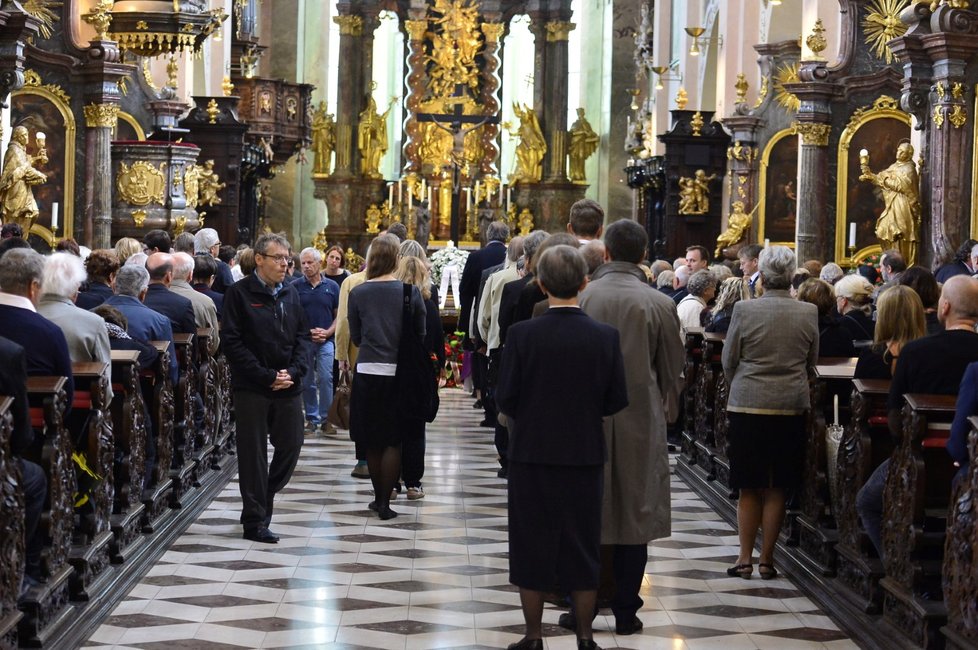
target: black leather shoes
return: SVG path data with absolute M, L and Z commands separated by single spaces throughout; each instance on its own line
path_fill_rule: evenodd
M 558 619 L 558 626 L 571 631 L 576 631 L 577 625 L 576 616 L 570 612 L 561 613 Z
M 534 639 L 524 638 L 520 641 L 509 645 L 507 650 L 543 650 L 544 647 L 542 639 Z
M 258 527 L 260 528 L 249 530 L 245 530 L 243 534 L 243 539 L 261 543 L 273 544 L 278 543 L 280 538 L 265 527 Z
M 637 616 L 633 616 L 630 621 L 616 621 L 616 635 L 630 635 L 639 632 L 643 627 L 643 623 Z

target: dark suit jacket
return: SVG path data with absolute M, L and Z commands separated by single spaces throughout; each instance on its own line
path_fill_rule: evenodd
M 20 345 L 8 339 L 0 337 L 0 395 L 12 397 L 14 401 L 11 410 L 13 421 L 13 428 L 10 444 L 11 451 L 19 456 L 33 443 L 33 433 L 30 422 L 29 407 L 26 385 L 27 378 L 26 355 L 24 348 Z
M 218 317 L 221 315 L 223 307 L 223 293 L 218 293 L 207 287 L 206 283 L 193 284 L 193 288 L 197 291 L 209 297 L 213 300 L 217 311 Z
M 112 289 L 108 285 L 98 282 L 91 282 L 84 291 L 79 292 L 75 305 L 82 309 L 90 310 L 101 304 L 107 299 L 113 295 Z
M 28 376 L 66 376 L 67 409 L 70 409 L 73 399 L 73 376 L 71 360 L 66 339 L 61 329 L 55 324 L 35 312 L 25 309 L 0 304 L 0 335 L 23 347 L 25 354 L 26 367 Z
M 170 370 L 172 383 L 175 387 L 179 378 L 179 367 L 173 337 L 173 330 L 169 318 L 151 309 L 134 297 L 119 295 L 115 295 L 104 303 L 116 308 L 124 314 L 128 322 L 127 332 L 132 338 L 148 342 L 157 340 L 170 342 Z
M 478 292 L 482 273 L 486 268 L 500 264 L 504 261 L 506 253 L 506 246 L 503 242 L 493 241 L 488 243 L 486 247 L 469 254 L 461 277 L 459 289 L 460 293 L 459 331 L 469 332 L 469 322 L 472 306 Z
M 151 309 L 168 317 L 171 322 L 171 326 L 174 333 L 188 333 L 195 334 L 197 330 L 193 308 L 193 304 L 190 300 L 171 291 L 162 284 L 150 284 L 143 303 Z
M 522 278 L 515 280 L 504 285 L 500 300 L 499 316 L 499 325 L 500 329 L 499 334 L 501 346 L 505 344 L 509 327 L 516 322 L 515 317 L 516 308 L 522 291 L 527 284 L 533 280 L 533 274 L 528 274 Z
M 230 266 L 225 262 L 219 259 L 215 258 L 218 267 L 212 287 L 213 292 L 223 294 L 235 282 L 232 273 Z
M 521 289 L 513 315 L 513 323 L 529 320 L 533 315 L 534 308 L 539 302 L 547 299 L 546 294 L 545 295 L 536 282 L 529 282 Z
M 509 460 L 519 462 L 553 465 L 600 465 L 605 462 L 606 452 L 602 418 L 620 411 L 628 404 L 623 362 L 617 329 L 592 319 L 577 308 L 553 308 L 538 318 L 516 324 L 509 331 L 495 397 L 499 410 L 510 417 Z

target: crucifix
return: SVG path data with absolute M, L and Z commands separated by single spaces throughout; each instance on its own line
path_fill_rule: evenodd
M 417 122 L 431 122 L 437 127 L 453 135 L 453 147 L 451 156 L 452 178 L 452 195 L 450 237 L 452 241 L 459 242 L 461 204 L 461 169 L 464 162 L 464 139 L 466 134 L 485 124 L 496 124 L 499 120 L 498 116 L 490 115 L 463 115 L 463 106 L 465 99 L 465 85 L 457 82 L 453 94 L 447 98 L 445 103 L 454 105 L 454 110 L 450 113 L 441 114 L 427 113 L 416 113 Z M 463 128 L 463 124 L 470 124 L 470 126 Z

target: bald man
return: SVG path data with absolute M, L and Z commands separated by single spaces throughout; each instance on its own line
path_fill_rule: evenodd
M 978 280 L 969 276 L 959 275 L 949 278 L 943 287 L 938 304 L 938 318 L 945 329 L 937 333 L 908 343 L 901 350 L 893 375 L 888 401 L 888 417 L 891 434 L 899 440 L 903 436 L 901 414 L 904 394 L 915 393 L 957 395 L 966 366 L 978 360 L 978 334 L 974 331 L 978 320 Z M 881 527 L 883 504 L 883 492 L 890 463 L 887 459 L 876 470 L 857 495 L 857 508 L 865 530 L 882 558 L 883 554 Z
M 173 280 L 174 257 L 170 254 L 157 252 L 150 255 L 146 262 L 146 268 L 150 277 L 148 291 L 143 301 L 146 306 L 168 317 L 174 333 L 196 333 L 196 323 L 193 305 L 190 300 L 171 291 L 170 286 Z M 171 356 L 171 360 L 175 358 L 175 351 Z

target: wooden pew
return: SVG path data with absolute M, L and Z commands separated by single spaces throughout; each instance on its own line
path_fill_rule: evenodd
M 76 515 L 77 520 L 69 561 L 74 568 L 71 584 L 72 600 L 89 600 L 93 586 L 110 564 L 110 543 L 113 537 L 110 521 L 114 497 L 113 464 L 114 449 L 113 430 L 108 396 L 109 378 L 109 363 L 73 363 L 72 370 L 75 386 L 72 410 L 73 419 L 87 418 L 85 432 L 70 431 L 73 438 L 81 441 L 80 448 L 73 450 L 85 459 L 87 466 L 102 479 L 88 497 L 88 501 Z
M 891 381 L 855 379 L 851 405 L 852 414 L 849 426 L 845 427 L 837 460 L 839 510 L 834 513 L 840 540 L 836 546 L 837 572 L 841 593 L 865 613 L 876 614 L 882 612 L 882 590 L 878 583 L 884 574 L 882 564 L 861 526 L 856 508 L 857 493 L 879 464 L 892 455 L 893 445 L 887 422 L 887 403 Z
M 880 583 L 884 590 L 884 616 L 907 635 L 912 642 L 924 647 L 935 647 L 944 642 L 939 630 L 946 620 L 941 581 L 947 514 L 950 497 L 950 485 L 954 469 L 946 448 L 949 426 L 955 411 L 956 396 L 907 394 L 904 398 L 902 438 L 892 456 L 885 486 L 882 538 L 883 542 L 885 576 Z
M 697 443 L 701 456 L 709 456 L 710 480 L 716 481 L 717 489 L 728 497 L 730 493 L 730 470 L 727 455 L 727 427 L 726 407 L 728 392 L 721 359 L 725 333 L 704 333 L 704 342 L 703 363 L 700 375 L 703 379 L 698 383 L 696 424 Z
M 942 631 L 949 649 L 965 649 L 978 647 L 978 607 L 975 602 L 978 591 L 978 558 L 974 555 L 978 545 L 978 514 L 975 509 L 978 502 L 978 417 L 972 415 L 969 419 L 971 430 L 968 438 L 969 466 L 964 478 L 957 484 L 949 511 L 944 555 L 943 578 L 943 592 L 948 621 Z
M 110 547 L 113 563 L 123 563 L 132 553 L 137 551 L 145 540 L 142 536 L 142 519 L 145 507 L 142 501 L 142 493 L 145 480 L 147 432 L 145 420 L 146 408 L 141 388 L 137 351 L 117 350 L 111 352 L 113 389 L 114 395 L 111 408 L 116 451 L 114 466 L 114 502 L 111 523 L 113 538 Z
M 69 583 L 74 570 L 68 561 L 73 529 L 73 495 L 76 485 L 75 474 L 71 459 L 70 439 L 63 425 L 64 412 L 67 406 L 66 377 L 30 377 L 27 383 L 32 425 L 41 434 L 43 441 L 40 457 L 31 459 L 38 463 L 44 471 L 48 482 L 48 497 L 38 526 L 46 541 L 41 557 L 41 574 L 45 581 L 39 586 L 31 589 L 19 606 L 26 616 L 20 621 L 19 641 L 22 645 L 37 646 L 50 644 L 56 636 L 58 627 L 65 622 L 70 613 L 69 600 Z
M 801 557 L 807 561 L 811 570 L 825 576 L 834 576 L 836 568 L 836 556 L 834 548 L 838 540 L 838 534 L 833 516 L 827 459 L 826 431 L 833 418 L 833 397 L 842 391 L 851 392 L 851 384 L 857 358 L 846 358 L 825 357 L 819 358 L 810 382 L 811 406 L 806 433 L 806 447 L 801 489 L 801 513 L 797 519 Z M 848 421 L 847 406 L 850 399 L 845 399 L 840 416 L 840 423 Z
M 236 453 L 235 424 L 233 413 L 233 402 L 231 386 L 230 368 L 225 355 L 221 354 L 215 359 L 214 367 L 217 380 L 220 418 L 218 424 L 218 433 L 215 442 L 215 451 L 213 457 L 213 463 L 217 466 L 222 466 L 225 458 Z
M 170 515 L 170 499 L 173 488 L 173 480 L 169 477 L 173 455 L 174 399 L 170 376 L 170 341 L 150 341 L 159 354 L 152 369 L 141 372 L 141 388 L 149 409 L 153 433 L 156 443 L 156 461 L 151 474 L 148 488 L 144 490 L 142 499 L 145 506 L 142 521 L 142 532 L 153 533 Z
M 197 389 L 197 360 L 195 352 L 195 334 L 174 334 L 174 340 L 180 371 L 178 385 L 174 387 L 173 455 L 170 474 L 173 484 L 169 506 L 176 508 L 182 507 L 182 502 L 198 483 L 197 476 L 197 464 L 194 451 L 196 436 L 193 413 L 193 402 Z
M 5 559 L 0 564 L 0 648 L 14 648 L 18 646 L 18 625 L 23 615 L 18 608 L 17 600 L 23 575 L 25 552 L 24 526 L 25 503 L 21 487 L 21 474 L 19 464 L 11 452 L 10 445 L 13 424 L 10 410 L 13 404 L 13 398 L 0 395 L 0 476 L 5 477 L 0 483 L 0 521 L 4 522 L 3 542 L 0 546 L 0 555 Z
M 219 467 L 213 462 L 221 417 L 219 387 L 215 360 L 210 352 L 210 342 L 214 333 L 212 328 L 199 328 L 196 339 L 199 364 L 197 372 L 197 390 L 201 397 L 204 407 L 204 427 L 197 431 L 194 445 L 195 453 L 194 457 L 198 465 L 199 475 Z
M 685 354 L 683 403 L 683 423 L 681 435 L 681 457 L 687 465 L 703 467 L 703 459 L 708 464 L 709 458 L 701 459 L 697 453 L 695 430 L 695 400 L 696 382 L 703 356 L 703 328 L 696 327 L 687 329 L 684 342 Z

